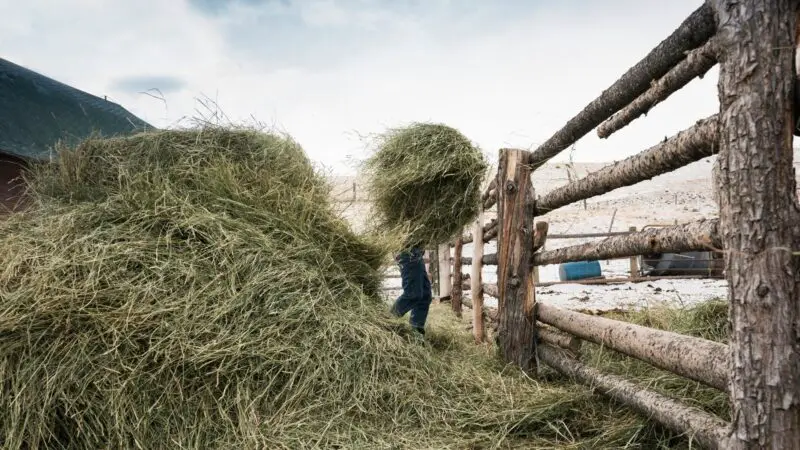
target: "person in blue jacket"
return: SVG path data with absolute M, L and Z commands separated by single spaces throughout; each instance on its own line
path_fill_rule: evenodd
M 424 262 L 424 250 L 418 246 L 412 246 L 411 248 L 402 252 L 396 257 L 400 270 L 403 291 L 391 307 L 391 313 L 400 318 L 410 311 L 409 322 L 413 329 L 423 335 L 425 334 L 425 326 L 432 299 L 432 290 Z

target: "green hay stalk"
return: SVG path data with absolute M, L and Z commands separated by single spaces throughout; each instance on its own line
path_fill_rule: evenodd
M 432 246 L 447 242 L 478 216 L 481 191 L 481 185 L 489 165 L 480 150 L 457 130 L 440 124 L 415 123 L 405 128 L 392 129 L 377 138 L 375 151 L 365 162 L 363 166 L 368 192 L 377 214 L 377 228 L 391 230 L 402 229 L 409 233 L 406 245 Z

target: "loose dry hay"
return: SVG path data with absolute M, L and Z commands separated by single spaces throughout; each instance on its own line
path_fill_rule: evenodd
M 364 163 L 367 188 L 377 214 L 377 229 L 404 229 L 409 233 L 408 243 L 429 246 L 445 243 L 461 232 L 464 227 L 475 219 L 479 210 L 482 180 L 486 176 L 488 164 L 480 150 L 456 129 L 440 124 L 416 123 L 404 128 L 392 129 L 377 138 L 375 151 Z
M 40 167 L 31 181 L 34 207 L 0 224 L 0 383 L 0 440 L 3 448 L 409 448 L 604 448 L 630 444 L 647 448 L 669 436 L 624 408 L 612 405 L 559 377 L 542 384 L 502 368 L 486 349 L 472 345 L 453 320 L 434 316 L 429 345 L 417 342 L 404 324 L 387 315 L 377 288 L 387 246 L 356 236 L 329 206 L 327 186 L 291 139 L 244 130 L 207 129 L 162 132 L 123 139 L 87 141 L 73 151 L 63 149 L 58 165 Z

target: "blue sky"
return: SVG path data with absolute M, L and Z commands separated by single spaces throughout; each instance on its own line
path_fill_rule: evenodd
M 258 121 L 294 135 L 312 158 L 339 173 L 353 172 L 347 159 L 363 157 L 366 143 L 361 137 L 415 121 L 435 121 L 454 126 L 477 143 L 493 161 L 500 146 L 531 148 L 545 140 L 671 32 L 703 0 L 662 2 L 651 0 L 531 0 L 527 1 L 435 0 L 140 0 L 131 3 L 118 0 L 29 0 L 27 4 L 11 0 L 0 0 L 0 15 L 5 19 L 0 34 L 0 50 L 3 57 L 99 96 L 105 95 L 157 126 L 179 126 L 192 116 L 209 114 L 197 99 L 213 99 L 231 121 Z M 592 162 L 619 160 L 652 145 L 718 110 L 715 69 L 630 126 L 604 141 L 591 134 L 577 143 L 574 160 Z M 567 151 L 555 160 L 567 159 Z

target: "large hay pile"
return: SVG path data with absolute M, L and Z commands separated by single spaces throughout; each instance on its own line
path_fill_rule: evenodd
M 543 389 L 520 378 L 505 377 L 469 360 L 451 359 L 415 342 L 404 326 L 388 315 L 377 291 L 385 249 L 354 234 L 331 210 L 328 187 L 310 165 L 300 147 L 289 139 L 254 132 L 212 129 L 161 132 L 122 139 L 87 141 L 74 150 L 62 150 L 58 164 L 40 168 L 31 181 L 34 208 L 0 223 L 0 382 L 0 440 L 5 448 L 290 448 L 341 445 L 346 447 L 463 448 L 473 443 L 496 444 L 509 435 L 547 434 L 547 425 L 575 400 L 564 387 Z
M 416 123 L 404 128 L 392 129 L 378 137 L 375 152 L 365 161 L 364 168 L 368 191 L 377 213 L 377 226 L 384 229 L 405 230 L 410 233 L 407 244 L 429 246 L 445 243 L 456 235 L 478 215 L 481 190 L 481 184 L 489 165 L 481 153 L 464 135 L 452 128 L 441 124 Z
M 0 224 L 0 444 L 7 449 L 36 448 L 460 448 L 653 448 L 682 441 L 632 413 L 558 377 L 538 383 L 502 368 L 487 349 L 471 344 L 460 323 L 435 317 L 429 345 L 420 343 L 402 322 L 390 317 L 376 291 L 386 247 L 356 235 L 332 212 L 326 183 L 318 176 L 298 145 L 287 138 L 253 132 L 212 129 L 162 132 L 115 140 L 91 140 L 61 155 L 58 165 L 41 167 L 31 181 L 34 208 Z M 692 383 L 677 380 L 669 387 L 679 393 L 690 393 Z M 651 370 L 640 372 L 643 379 L 671 380 Z

